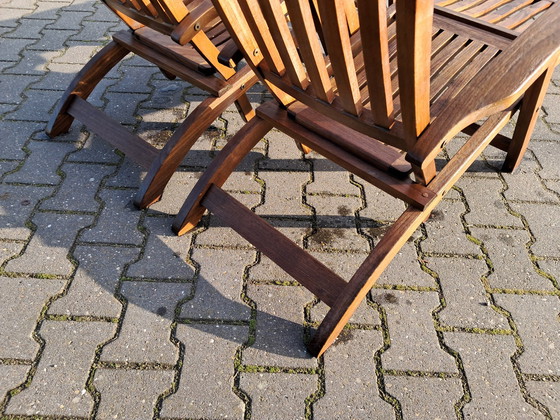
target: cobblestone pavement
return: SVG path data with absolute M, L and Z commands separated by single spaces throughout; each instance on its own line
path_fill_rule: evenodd
M 556 72 L 528 154 L 517 174 L 498 173 L 502 155 L 491 149 L 478 161 L 398 255 L 338 341 L 319 361 L 306 355 L 303 342 L 326 309 L 232 231 L 210 216 L 194 233 L 179 238 L 170 233 L 171 220 L 204 167 L 242 123 L 232 107 L 208 130 L 173 179 L 162 201 L 146 211 L 135 211 L 130 201 L 144 174 L 124 157 L 76 123 L 69 134 L 50 141 L 43 131 L 54 105 L 73 76 L 121 25 L 100 2 L 85 0 L 0 0 L 0 418 L 103 418 L 403 419 L 560 419 L 560 87 L 560 70 Z M 225 187 L 342 275 L 348 276 L 404 206 L 317 156 L 301 156 L 291 140 L 273 132 L 250 154 Z M 203 98 L 198 90 L 178 81 L 169 81 L 154 67 L 133 56 L 120 64 L 95 90 L 92 101 L 157 144 Z M 251 98 L 257 104 L 264 100 L 262 90 L 254 89 Z

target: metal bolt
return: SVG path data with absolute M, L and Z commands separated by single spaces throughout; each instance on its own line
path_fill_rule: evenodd
M 195 22 L 194 29 L 195 31 L 199 31 L 201 30 L 201 26 L 199 22 L 197 22 L 196 24 Z
M 245 88 L 245 84 L 243 84 L 240 86 L 240 90 L 244 90 Z
M 254 57 L 255 56 L 258 56 L 260 53 L 260 51 L 257 47 L 253 52 Z
M 425 192 L 421 194 L 423 198 L 424 197 L 427 198 L 429 196 L 427 192 Z

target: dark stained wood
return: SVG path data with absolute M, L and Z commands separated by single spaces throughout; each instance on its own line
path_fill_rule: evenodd
M 300 248 L 270 225 L 260 218 L 255 218 L 252 212 L 216 185 L 212 185 L 202 200 L 202 204 L 210 211 L 244 238 L 254 245 L 280 267 L 329 306 L 333 306 L 347 283 L 313 257 Z
M 210 0 L 132 0 L 128 1 L 106 0 L 105 3 L 132 29 L 114 34 L 113 41 L 92 58 L 76 76 L 62 97 L 47 127 L 47 133 L 52 137 L 67 131 L 75 118 L 79 119 L 92 131 L 125 153 L 128 157 L 149 171 L 141 186 L 134 201 L 137 206 L 145 207 L 158 200 L 171 176 L 197 139 L 214 120 L 234 102 L 245 120 L 251 119 L 255 114 L 245 92 L 258 80 L 249 67 L 237 72 L 233 63 L 222 64 L 219 59 L 220 46 L 228 43 L 229 37 Z M 107 73 L 131 51 L 158 67 L 170 79 L 178 77 L 209 93 L 209 98 L 202 102 L 176 130 L 164 148 L 159 151 L 141 138 L 128 132 L 125 128 L 85 101 L 91 92 Z M 171 40 L 170 34 L 179 42 Z
M 484 149 L 491 144 L 508 152 L 505 167 L 518 165 L 525 150 L 553 68 L 560 59 L 560 2 L 550 7 L 522 34 L 469 15 L 471 8 L 483 17 L 495 11 L 503 12 L 504 21 L 523 10 L 522 19 L 532 14 L 522 0 L 466 0 L 443 0 L 439 3 L 456 10 L 437 8 L 432 21 L 432 2 L 420 0 L 401 1 L 386 10 L 384 0 L 286 0 L 287 10 L 283 10 L 280 1 L 236 0 L 214 0 L 221 18 L 234 35 L 248 62 L 276 98 L 258 107 L 254 118 L 232 138 L 191 192 L 174 224 L 175 231 L 181 233 L 194 228 L 207 207 L 264 252 L 271 254 L 282 267 L 331 307 L 309 345 L 310 354 L 320 356 L 331 345 L 393 257 Z M 336 279 L 329 285 L 322 281 L 324 267 L 315 269 L 303 250 L 286 241 L 270 226 L 219 188 L 234 168 L 266 132 L 273 127 L 382 190 L 410 205 L 383 236 L 347 284 Z M 461 131 L 471 136 L 441 169 L 435 166 L 436 157 L 444 145 Z M 272 67 L 270 57 L 255 58 L 254 49 L 266 38 L 275 42 L 260 51 L 282 61 L 285 72 Z M 513 139 L 499 133 L 518 109 L 520 113 Z M 297 270 L 290 266 L 290 259 L 297 260 Z M 316 290 L 319 284 L 328 290 Z

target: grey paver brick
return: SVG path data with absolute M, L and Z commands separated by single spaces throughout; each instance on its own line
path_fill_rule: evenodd
M 247 340 L 248 331 L 247 327 L 226 325 L 210 325 L 192 324 L 190 325 L 178 325 L 176 337 L 185 345 L 184 360 L 181 372 L 182 379 L 176 392 L 163 401 L 161 413 L 162 417 L 211 418 L 230 418 L 239 419 L 243 418 L 245 404 L 233 391 L 234 364 L 233 359 L 236 349 Z
M 504 193 L 507 200 L 519 200 L 535 202 L 535 201 L 544 202 L 557 202 L 559 197 L 545 189 L 542 182 L 537 174 L 540 170 L 535 160 L 525 160 L 523 163 L 513 174 L 507 173 L 502 174 L 507 183 L 507 189 Z
M 120 157 L 115 153 L 115 149 L 96 135 L 90 134 L 81 149 L 69 155 L 67 161 L 72 162 L 108 163 L 119 163 Z M 78 138 L 81 137 L 80 129 L 78 125 L 80 123 L 75 123 L 70 133 Z
M 510 358 L 516 349 L 512 336 L 462 333 L 445 333 L 445 341 L 451 348 L 459 353 L 468 379 L 469 388 L 471 399 L 463 408 L 464 416 L 472 418 L 494 418 L 523 419 L 542 418 L 539 412 L 525 401 L 513 371 Z
M 96 192 L 103 177 L 113 172 L 116 168 L 109 166 L 82 164 L 69 164 L 62 165 L 61 170 L 65 175 L 63 182 L 56 194 L 42 203 L 41 209 L 48 209 L 53 210 L 95 212 L 99 209 L 101 204 L 95 198 Z
M 405 209 L 403 202 L 393 197 L 372 185 L 366 181 L 354 175 L 354 181 L 362 185 L 364 192 L 364 199 L 367 200 L 365 209 L 360 210 L 359 214 L 363 221 L 363 222 L 380 221 L 394 221 L 400 216 Z
M 461 381 L 456 378 L 443 378 L 385 375 L 384 377 L 386 388 L 388 393 L 399 401 L 404 419 L 451 419 L 457 417 L 455 411 L 454 405 L 457 404 L 463 395 L 463 391 Z
M 0 282 L 2 293 L 0 293 L 0 304 L 2 308 L 2 316 L 0 320 L 0 358 L 33 359 L 39 348 L 39 343 L 31 336 L 43 307 L 51 296 L 62 291 L 65 282 L 60 280 L 51 280 L 24 278 L 15 278 L 1 277 Z
M 289 419 L 298 420 L 305 418 L 305 399 L 315 391 L 317 387 L 317 379 L 316 375 L 297 374 L 269 373 L 244 373 L 240 375 L 240 388 L 248 394 L 251 399 L 251 412 L 252 418 L 258 419 L 279 420 Z
M 531 149 L 540 163 L 544 168 L 537 173 L 544 179 L 560 179 L 560 169 L 557 164 L 557 158 L 560 148 L 560 142 L 556 141 L 543 141 L 539 142 L 531 142 Z M 555 138 L 560 141 L 560 136 L 556 135 Z
M 144 237 L 141 232 L 136 229 L 140 217 L 140 213 L 133 207 L 132 200 L 135 191 L 127 190 L 118 190 L 104 189 L 99 194 L 99 198 L 103 201 L 104 205 L 103 209 L 95 226 L 84 230 L 79 239 L 86 242 L 140 245 Z
M 169 227 L 174 219 L 170 218 L 153 218 L 145 218 L 144 225 L 150 232 L 144 253 L 143 258 L 131 265 L 127 272 L 127 276 L 131 277 L 169 279 L 178 279 L 184 281 L 193 279 L 194 274 L 194 268 L 186 262 L 187 254 L 191 239 L 191 235 L 175 236 L 170 236 Z
M 560 287 L 560 261 L 550 260 L 542 260 L 538 262 L 539 267 L 546 273 L 554 279 L 556 287 Z
M 469 206 L 469 212 L 465 215 L 465 219 L 468 224 L 475 224 L 501 226 L 513 226 L 522 227 L 522 221 L 518 218 L 509 213 L 503 200 L 500 193 L 505 187 L 500 180 L 491 178 L 481 178 L 463 177 L 457 184 L 463 191 Z M 481 190 L 486 193 L 480 194 Z
M 3 73 L 8 74 L 25 75 L 34 76 L 32 75 L 43 76 L 48 72 L 47 64 L 53 58 L 57 56 L 58 52 L 48 51 L 36 52 L 38 51 L 25 50 L 22 54 L 22 60 L 17 65 L 8 69 Z
M 90 224 L 94 218 L 89 216 L 69 214 L 37 213 L 33 219 L 33 223 L 38 227 L 23 255 L 8 262 L 5 269 L 17 273 L 38 273 L 54 275 L 70 275 L 75 268 L 68 257 L 69 251 L 79 230 Z
M 435 287 L 436 284 L 434 278 L 429 274 L 421 269 L 418 257 L 414 243 L 409 241 L 403 247 L 391 262 L 386 270 L 381 275 L 377 282 L 378 285 L 401 285 L 423 287 Z
M 60 95 L 60 91 L 36 90 L 30 89 L 25 92 L 26 99 L 21 102 L 21 106 L 13 112 L 6 115 L 6 119 L 11 120 L 38 121 L 44 124 L 51 118 L 49 114 Z
M 68 47 L 61 56 L 54 59 L 53 62 L 60 63 L 86 64 L 89 60 L 101 47 L 96 43 L 89 44 L 85 45 L 84 43 L 73 41 L 68 41 L 66 44 Z
M 24 240 L 28 237 L 31 231 L 25 224 L 37 202 L 52 193 L 53 189 L 49 187 L 20 186 L 0 185 L 0 203 L 3 213 L 0 219 L 0 237 L 3 239 Z
M 27 374 L 30 368 L 29 366 L 19 365 L 0 365 L 0 401 L 2 401 L 8 391 L 15 388 L 24 382 Z
M 32 15 L 26 15 L 26 17 L 32 19 L 36 17 L 42 19 L 50 19 L 55 20 L 59 17 L 58 13 L 59 9 L 69 4 L 69 1 L 62 1 L 40 1 L 34 2 L 36 7 Z
M 125 158 L 119 167 L 113 175 L 106 179 L 105 186 L 110 187 L 135 188 L 139 186 L 146 173 L 144 170 L 132 161 Z
M 30 154 L 21 168 L 16 172 L 5 177 L 4 182 L 11 182 L 48 185 L 54 185 L 60 182 L 60 177 L 56 172 L 57 169 L 65 155 L 75 149 L 74 145 L 66 143 L 55 143 L 30 141 L 27 146 L 30 151 Z
M 112 362 L 161 363 L 171 365 L 175 364 L 178 354 L 178 349 L 170 340 L 170 325 L 173 319 L 175 308 L 178 302 L 188 296 L 191 288 L 191 284 L 151 282 L 133 282 L 129 281 L 123 283 L 121 293 L 128 302 L 124 319 L 118 338 L 105 346 L 101 356 L 101 360 Z
M 56 56 L 51 58 L 57 58 L 61 55 L 68 37 L 69 37 L 77 33 L 77 30 L 44 29 L 41 34 L 41 38 L 36 42 L 27 48 L 29 50 L 34 54 L 39 55 L 43 52 L 50 51 L 54 52 Z M 55 64 L 57 63 L 49 63 L 49 66 Z
M 249 251 L 242 251 L 207 249 L 197 249 L 193 252 L 192 259 L 201 266 L 200 272 L 195 284 L 194 298 L 184 303 L 181 313 L 181 317 L 200 319 L 248 320 L 250 315 L 250 308 L 241 298 L 244 267 L 253 261 L 253 253 Z
M 10 32 L 3 35 L 4 37 L 11 38 L 19 39 L 23 38 L 30 39 L 41 39 L 43 36 L 43 32 L 45 26 L 53 22 L 55 20 L 47 19 L 41 19 L 35 18 L 29 19 L 25 18 L 21 18 L 18 26 L 15 30 L 11 30 Z M 0 21 L 0 26 L 4 25 L 3 21 Z M 2 17 L 4 17 L 4 13 L 3 11 Z M 32 17 L 35 15 L 31 15 L 28 17 Z
M 77 34 L 70 37 L 70 40 L 74 41 L 78 40 L 89 41 L 96 40 L 103 44 L 108 38 L 107 34 L 110 30 L 116 26 L 115 22 L 107 22 L 93 21 L 83 20 L 80 22 L 81 30 Z M 88 3 L 88 8 L 92 9 L 89 4 Z
M 498 305 L 510 312 L 524 346 L 524 350 L 518 360 L 522 373 L 528 373 L 560 375 L 560 320 L 558 316 L 560 312 L 560 301 L 557 296 L 519 295 L 510 295 L 496 294 L 495 298 Z
M 274 129 L 266 135 L 266 139 L 269 141 L 268 145 L 267 154 L 265 158 L 259 161 L 259 169 L 264 171 L 282 169 L 280 170 L 307 171 L 310 169 L 310 164 L 301 158 L 301 154 L 293 140 L 283 135 L 278 131 Z M 236 129 L 229 124 L 228 131 L 234 133 Z
M 29 387 L 13 397 L 10 401 L 6 410 L 7 414 L 47 415 L 60 416 L 87 416 L 93 407 L 93 400 L 90 394 L 85 391 L 86 383 L 96 347 L 111 336 L 115 328 L 114 324 L 103 322 L 73 322 L 45 321 L 40 330 L 40 334 L 46 341 L 45 347 L 36 372 Z M 56 388 L 56 393 L 51 392 Z
M 326 420 L 336 418 L 370 419 L 374 418 L 385 419 L 394 418 L 394 411 L 392 406 L 381 398 L 376 373 L 377 369 L 373 354 L 383 345 L 382 337 L 380 331 L 362 330 L 351 330 L 351 340 L 338 340 L 324 356 L 325 374 L 325 393 L 313 406 L 314 419 Z
M 265 188 L 270 191 L 274 191 L 274 194 L 265 194 L 265 202 L 256 209 L 257 214 L 264 215 L 310 215 L 312 210 L 302 204 L 302 185 L 309 180 L 309 174 L 304 172 L 291 172 L 287 174 L 285 172 L 277 173 L 279 172 L 259 171 L 259 177 L 265 182 Z
M 2 18 L 1 22 L 2 26 L 11 27 L 17 27 L 18 23 L 16 20 L 26 15 L 33 13 L 33 9 L 23 9 L 3 7 L 2 10 Z
M 359 207 L 361 203 L 357 200 L 360 194 L 360 188 L 350 183 L 349 174 L 341 168 L 323 159 L 313 159 L 313 181 L 305 186 L 305 190 L 307 194 L 307 200 L 312 201 L 314 195 L 331 194 L 342 196 L 346 196 L 352 204 L 350 208 Z M 311 174 L 307 173 L 308 180 Z M 322 206 L 314 206 L 320 209 Z
M 472 228 L 471 232 L 474 237 L 483 241 L 485 247 L 494 269 L 488 276 L 488 280 L 491 287 L 498 288 L 522 290 L 554 290 L 553 282 L 538 273 L 535 269 L 526 250 L 525 246 L 529 243 L 530 237 L 526 231 L 512 230 L 482 229 Z
M 159 72 L 156 66 L 144 67 L 120 66 L 119 70 L 122 75 L 119 81 L 111 86 L 108 91 L 111 92 L 116 92 L 129 94 L 134 93 L 142 94 L 149 93 L 153 90 L 149 85 L 150 80 L 155 73 Z
M 147 99 L 148 95 L 146 94 L 115 92 L 105 93 L 104 97 L 109 101 L 104 111 L 123 124 L 135 124 L 138 122 L 137 107 L 140 102 Z
M 436 292 L 399 291 L 395 290 L 388 291 L 372 290 L 373 300 L 382 305 L 387 315 L 388 330 L 391 343 L 388 349 L 382 354 L 381 358 L 384 369 L 437 371 L 442 372 L 456 372 L 455 360 L 441 348 L 433 326 L 432 311 L 438 307 L 440 303 Z
M 538 204 L 518 204 L 516 203 L 511 205 L 514 210 L 519 212 L 526 218 L 532 233 L 535 237 L 535 242 L 530 247 L 532 252 L 540 256 L 545 256 L 560 257 L 560 205 Z
M 71 11 L 65 9 L 59 10 L 59 18 L 52 24 L 48 26 L 49 29 L 66 30 L 78 29 L 78 30 L 82 28 L 81 21 L 86 17 L 91 14 L 91 12 L 87 12 Z
M 443 253 L 470 254 L 478 254 L 479 252 L 477 245 L 470 241 L 465 234 L 464 227 L 461 222 L 460 215 L 466 211 L 463 203 L 457 201 L 443 200 L 438 207 L 437 214 L 439 216 L 430 218 L 425 224 L 428 236 L 421 244 L 422 250 L 426 252 Z
M 4 242 L 0 242 L 0 265 L 4 264 L 5 261 L 16 255 L 20 253 L 22 248 L 23 248 L 24 244 L 20 243 Z
M 527 381 L 526 384 L 529 394 L 545 406 L 553 419 L 560 418 L 560 382 L 538 381 Z
M 25 153 L 21 149 L 29 137 L 34 132 L 42 129 L 42 125 L 34 123 L 24 122 L 0 121 L 0 136 L 5 139 L 9 139 L 9 141 L 0 143 L 0 155 L 4 159 L 22 159 L 25 157 Z
M 0 87 L 2 90 L 2 98 L 0 102 L 18 104 L 22 101 L 23 93 L 31 84 L 40 80 L 40 75 L 18 75 L 18 78 L 11 75 L 4 74 L 0 76 Z M 3 126 L 6 122 L 1 122 Z
M 484 261 L 459 258 L 439 258 L 431 257 L 428 266 L 438 274 L 445 301 L 445 307 L 439 314 L 439 320 L 447 326 L 470 328 L 509 329 L 508 322 L 505 317 L 491 308 L 484 289 L 482 277 L 488 272 L 488 268 Z
M 242 362 L 249 365 L 281 366 L 294 367 L 312 367 L 316 365 L 316 361 L 311 358 L 307 352 L 304 342 L 304 305 L 308 303 L 313 299 L 313 295 L 304 288 L 296 286 L 250 285 L 247 291 L 248 298 L 255 302 L 257 307 L 255 341 L 252 345 L 243 351 Z
M 137 258 L 140 249 L 134 248 L 128 248 L 104 246 L 77 246 L 73 254 L 79 264 L 78 268 L 66 295 L 53 302 L 49 308 L 48 314 L 80 315 L 106 317 L 119 317 L 122 305 L 113 295 L 125 264 Z
M 9 61 L 20 61 L 22 51 L 29 45 L 36 41 L 32 39 L 12 39 L 8 38 L 3 40 L 0 49 L 0 55 L 4 60 Z M 3 15 L 5 10 L 3 9 Z
M 170 388 L 173 380 L 174 372 L 167 370 L 131 370 L 109 369 L 97 369 L 95 375 L 93 384 L 100 393 L 100 402 L 96 417 L 98 419 L 128 418 L 137 420 L 144 419 L 152 419 L 154 414 L 153 410 L 158 396 Z

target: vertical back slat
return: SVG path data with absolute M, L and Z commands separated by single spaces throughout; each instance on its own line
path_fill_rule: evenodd
M 301 55 L 303 58 L 316 97 L 330 103 L 334 98 L 332 87 L 326 67 L 321 45 L 316 31 L 312 13 L 310 7 L 309 0 L 286 0 L 287 7 L 292 24 L 292 28 L 296 36 Z
M 152 3 L 157 4 L 166 16 L 170 23 L 174 25 L 178 24 L 188 13 L 189 11 L 185 5 L 182 1 L 151 0 Z
M 389 51 L 388 44 L 387 21 L 387 12 L 384 0 L 358 0 L 358 5 L 360 24 L 360 30 L 365 69 L 368 82 L 368 88 L 374 123 L 389 129 L 394 120 L 394 115 Z
M 307 89 L 309 83 L 306 71 L 299 57 L 298 51 L 292 36 L 282 7 L 279 0 L 273 0 L 269 1 L 261 1 L 263 15 L 267 20 L 269 29 L 286 69 L 287 75 L 294 85 L 303 90 Z
M 359 19 L 356 7 L 356 3 L 355 0 L 344 0 L 344 5 L 348 27 L 351 34 L 355 33 L 360 27 Z
M 337 89 L 337 93 L 340 98 L 344 110 L 354 115 L 360 115 L 362 109 L 362 105 L 349 35 L 348 21 L 345 11 L 347 0 L 321 0 L 319 3 L 319 9 L 323 25 L 323 30 L 328 51 L 336 82 Z
M 396 4 L 397 22 L 397 47 L 399 92 L 401 104 L 401 110 L 405 133 L 405 141 L 409 148 L 414 144 L 417 138 L 430 122 L 430 63 L 433 13 L 433 0 L 397 0 Z

